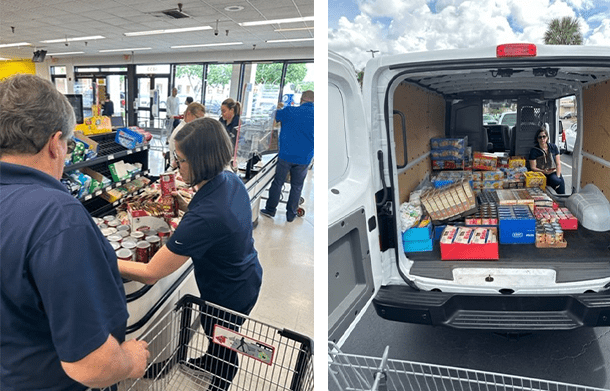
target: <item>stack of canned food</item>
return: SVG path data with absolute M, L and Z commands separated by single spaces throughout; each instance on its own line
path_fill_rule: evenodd
M 562 229 L 560 224 L 556 222 L 538 222 L 536 229 L 536 245 L 542 245 L 546 244 L 549 247 L 564 247 L 566 243 L 564 239 L 564 233 Z
M 140 227 L 136 230 L 132 230 L 131 226 L 121 224 L 119 220 L 113 215 L 109 215 L 102 218 L 93 218 L 100 229 L 102 233 L 108 240 L 115 251 L 119 260 L 132 261 L 144 263 L 148 263 L 159 249 L 166 244 L 171 232 L 169 228 L 165 227 L 160 227 L 156 229 L 152 229 L 149 227 Z

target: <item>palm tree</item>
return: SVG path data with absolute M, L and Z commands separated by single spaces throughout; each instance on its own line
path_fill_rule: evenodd
M 544 43 L 548 45 L 582 45 L 583 39 L 582 32 L 581 34 L 579 22 L 576 18 L 564 17 L 560 19 L 553 19 L 549 24 L 544 36 Z

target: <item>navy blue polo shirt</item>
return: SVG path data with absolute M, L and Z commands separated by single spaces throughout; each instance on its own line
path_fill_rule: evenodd
M 240 120 L 240 115 L 234 115 L 234 116 L 230 123 L 226 123 L 228 122 L 221 116 L 218 121 L 221 122 L 224 126 L 227 132 L 228 133 L 233 144 L 233 146 L 235 146 Z
M 252 235 L 252 215 L 249 197 L 242 181 L 233 172 L 223 171 L 197 191 L 179 225 L 167 243 L 167 248 L 175 254 L 192 257 L 195 276 L 202 299 L 247 315 L 257 301 L 262 279 L 262 270 Z
M 278 157 L 283 160 L 296 164 L 308 165 L 312 161 L 314 150 L 314 103 L 308 102 L 296 107 L 290 106 L 284 108 L 276 112 L 276 121 L 281 123 L 281 130 L 279 138 L 279 152 Z
M 123 285 L 118 269 L 115 253 L 81 203 L 69 194 L 63 184 L 49 175 L 33 168 L 0 162 L 0 249 L 1 291 L 1 331 L 0 335 L 1 357 L 0 387 L 3 391 L 16 390 L 82 390 L 87 388 L 68 377 L 62 369 L 60 361 L 76 362 L 101 346 L 111 333 L 120 342 L 124 342 L 126 323 L 128 316 Z
M 537 146 L 531 149 L 528 159 L 537 161 L 537 168 L 551 168 L 551 166 L 545 167 L 544 159 L 538 160 L 545 155 L 543 150 L 537 145 Z M 555 144 L 551 143 L 547 143 L 548 147 L 548 151 L 550 152 L 551 156 L 552 162 L 555 162 L 556 156 L 560 154 L 560 152 L 558 148 Z M 555 164 L 551 165 L 555 168 Z

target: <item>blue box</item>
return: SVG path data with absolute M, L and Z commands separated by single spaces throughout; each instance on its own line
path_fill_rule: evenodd
M 432 224 L 429 224 L 425 227 L 419 228 L 417 227 L 409 229 L 403 233 L 403 247 L 405 252 L 413 252 L 432 251 L 433 243 L 433 235 Z
M 117 130 L 115 138 L 115 142 L 123 146 L 128 149 L 133 149 L 137 146 L 142 145 L 144 141 L 144 135 L 138 132 L 132 130 L 128 128 L 121 128 Z
M 535 243 L 536 220 L 530 209 L 527 205 L 507 205 L 498 207 L 499 225 L 499 240 L 500 244 L 531 244 Z
M 403 242 L 410 241 L 420 241 L 430 239 L 432 230 L 432 225 L 431 223 L 424 227 L 421 228 L 417 227 L 413 227 L 403 232 Z
M 403 241 L 404 249 L 405 253 L 411 252 L 415 252 L 432 251 L 433 247 L 433 239 L 427 239 L 429 240 L 417 241 Z
M 442 236 L 442 234 L 447 225 L 439 225 L 434 227 L 434 241 L 439 241 Z

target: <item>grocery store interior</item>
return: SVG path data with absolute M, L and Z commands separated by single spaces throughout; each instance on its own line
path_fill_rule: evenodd
M 277 104 L 299 106 L 302 91 L 314 90 L 314 0 L 298 0 L 282 4 L 272 0 L 251 1 L 199 0 L 181 2 L 138 0 L 73 0 L 29 1 L 6 0 L 1 2 L 2 28 L 0 32 L 0 79 L 19 73 L 32 73 L 49 80 L 68 97 L 82 123 L 76 126 L 86 141 L 82 160 L 71 160 L 64 170 L 64 177 L 80 176 L 84 172 L 94 172 L 90 183 L 99 178 L 96 189 L 84 182 L 70 191 L 83 203 L 92 216 L 102 218 L 125 208 L 124 202 L 132 188 L 145 195 L 167 168 L 168 138 L 172 124 L 166 117 L 166 100 L 176 87 L 180 114 L 186 109 L 186 97 L 205 105 L 207 117 L 219 119 L 221 103 L 229 97 L 241 103 L 241 136 L 235 154 L 239 174 L 246 185 L 252 206 L 255 244 L 263 270 L 262 294 L 249 317 L 278 329 L 288 329 L 313 339 L 314 324 L 313 285 L 314 167 L 310 167 L 303 189 L 299 217 L 291 222 L 286 222 L 285 207 L 290 185 L 285 183 L 275 219 L 258 214 L 264 205 L 277 160 L 279 126 L 272 123 Z M 129 316 L 127 337 L 137 338 L 155 325 L 183 293 L 195 293 L 192 276 L 180 269 L 143 295 L 140 286 L 126 286 Z M 118 129 L 136 129 L 143 138 L 128 146 L 118 144 Z M 114 114 L 108 120 L 100 116 L 105 95 L 114 103 Z M 118 168 L 127 168 L 127 175 L 114 177 Z

